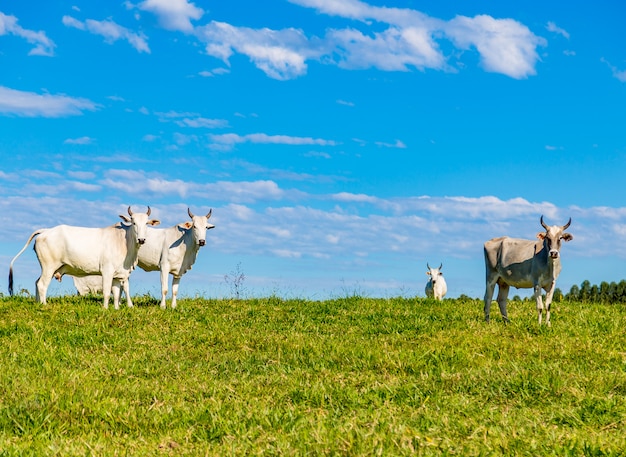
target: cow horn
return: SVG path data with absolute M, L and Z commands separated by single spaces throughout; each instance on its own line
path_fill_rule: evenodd
M 194 217 L 194 216 L 189 207 L 188 208 L 188 215 L 191 216 L 189 217 L 193 219 Z
M 442 264 L 441 262 L 439 269 L 440 271 L 442 268 Z
M 431 268 L 428 263 L 427 261 L 427 267 L 429 271 Z
M 128 214 L 132 217 L 133 214 L 130 205 L 128 208 Z
M 540 219 L 540 222 L 543 227 L 544 227 L 547 231 L 549 227 L 544 223 L 543 218 L 543 214 Z
M 571 218 L 570 216 L 568 223 L 563 226 L 562 229 L 565 230 L 570 226 L 571 222 Z
M 206 216 L 207 220 L 208 219 L 211 217 L 212 213 L 212 207 Z
M 150 216 L 151 212 L 151 209 L 148 205 L 147 210 L 147 216 Z

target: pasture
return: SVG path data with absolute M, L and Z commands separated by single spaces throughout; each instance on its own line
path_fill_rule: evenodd
M 375 298 L 348 296 L 322 301 L 273 297 L 240 300 L 180 299 L 178 309 L 160 310 L 157 298 L 134 296 L 134 309 L 104 310 L 98 297 L 52 297 L 42 306 L 29 297 L 0 297 L 0 455 L 421 455 L 618 456 L 626 449 L 626 311 L 625 306 L 571 302 L 553 303 L 553 327 L 538 326 L 533 302 L 511 301 L 509 307 L 510 324 L 505 325 L 496 311 L 490 324 L 483 321 L 482 300 L 467 299 Z

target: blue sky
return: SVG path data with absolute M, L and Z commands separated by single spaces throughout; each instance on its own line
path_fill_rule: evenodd
M 149 205 L 165 227 L 187 220 L 186 207 L 199 214 L 212 208 L 215 226 L 193 269 L 181 281 L 181 295 L 230 296 L 226 275 L 244 272 L 243 290 L 249 295 L 279 295 L 317 299 L 355 293 L 371 296 L 424 295 L 426 263 L 443 263 L 450 297 L 484 295 L 483 241 L 501 234 L 534 239 L 542 213 L 549 224 L 563 224 L 572 216 L 573 241 L 562 246 L 563 271 L 557 286 L 565 291 L 587 279 L 594 283 L 626 279 L 626 208 L 622 183 L 626 169 L 626 50 L 625 7 L 615 2 L 505 2 L 309 0 L 227 1 L 154 0 L 106 2 L 4 0 L 0 5 L 0 258 L 5 267 L 35 229 L 62 224 L 98 227 L 116 223 L 129 204 L 137 211 Z M 16 263 L 16 286 L 32 290 L 40 269 L 30 249 Z M 131 278 L 132 292 L 157 294 L 158 273 L 135 272 Z M 73 291 L 68 279 L 50 287 L 51 294 Z M 0 276 L 0 287 L 6 292 L 6 274 Z

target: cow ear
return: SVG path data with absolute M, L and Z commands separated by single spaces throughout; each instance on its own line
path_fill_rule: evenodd
M 190 222 L 188 221 L 182 224 L 180 224 L 180 226 L 186 229 L 189 229 L 193 227 L 193 224 Z
M 119 215 L 120 218 L 127 223 L 131 223 L 131 219 L 124 215 Z
M 432 272 L 428 271 L 425 273 L 430 276 L 432 274 L 430 273 Z
M 541 240 L 544 240 L 545 238 L 545 232 L 540 232 L 537 234 L 537 238 Z
M 574 236 L 568 233 L 563 233 L 562 238 L 563 240 L 567 242 L 572 240 Z
M 160 221 L 155 219 L 153 219 L 148 222 L 151 226 L 155 226 L 160 224 Z

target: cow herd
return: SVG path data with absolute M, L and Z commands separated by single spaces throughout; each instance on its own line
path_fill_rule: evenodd
M 122 222 L 103 228 L 87 228 L 62 225 L 47 229 L 40 229 L 33 232 L 22 249 L 11 261 L 9 272 L 9 293 L 13 296 L 13 263 L 36 237 L 34 248 L 41 267 L 41 275 L 36 282 L 36 299 L 45 305 L 48 286 L 53 278 L 60 281 L 65 273 L 74 277 L 78 292 L 102 292 L 104 297 L 103 306 L 108 309 L 111 292 L 115 309 L 119 309 L 120 287 L 124 290 L 128 306 L 132 308 L 129 280 L 130 275 L 137 265 L 147 271 L 161 271 L 161 308 L 165 308 L 168 289 L 168 275 L 172 274 L 172 307 L 176 307 L 176 297 L 181 276 L 193 266 L 199 249 L 206 244 L 206 231 L 215 227 L 208 222 L 212 211 L 203 216 L 196 216 L 188 208 L 188 214 L 191 220 L 166 229 L 153 229 L 160 221 L 149 218 L 151 211 L 149 206 L 146 213 L 134 213 L 128 206 L 128 216 L 120 215 Z
M 138 266 L 146 271 L 159 271 L 161 282 L 161 308 L 165 309 L 168 290 L 168 274 L 173 276 L 171 308 L 175 308 L 180 279 L 194 264 L 200 247 L 206 245 L 206 231 L 215 227 L 208 222 L 213 210 L 202 216 L 195 215 L 188 209 L 190 220 L 165 229 L 152 228 L 161 222 L 150 218 L 151 211 L 149 206 L 146 213 L 134 213 L 128 206 L 128 216 L 120 215 L 122 222 L 103 228 L 89 228 L 61 225 L 47 229 L 39 229 L 32 233 L 24 246 L 11 261 L 9 272 L 9 293 L 13 296 L 13 263 L 36 237 L 34 248 L 42 271 L 36 283 L 36 299 L 45 305 L 48 286 L 53 278 L 60 281 L 65 274 L 73 276 L 75 285 L 80 294 L 103 292 L 103 308 L 108 308 L 111 292 L 115 309 L 119 308 L 121 287 L 124 291 L 128 306 L 132 307 L 129 280 L 131 272 Z M 496 284 L 498 288 L 497 300 L 502 318 L 508 323 L 507 300 L 510 287 L 533 289 L 540 325 L 545 311 L 545 323 L 550 326 L 550 306 L 561 267 L 560 254 L 561 243 L 572 240 L 573 236 L 565 231 L 571 225 L 571 219 L 563 226 L 548 226 L 541 215 L 540 222 L 545 231 L 537 233 L 537 241 L 505 237 L 494 238 L 484 243 L 484 255 L 486 271 L 486 289 L 484 299 L 484 319 L 489 322 L 491 304 Z M 427 264 L 429 279 L 424 290 L 427 296 L 441 301 L 447 292 L 447 285 L 442 273 L 442 264 L 436 269 Z M 542 289 L 546 291 L 545 305 L 542 298 Z

